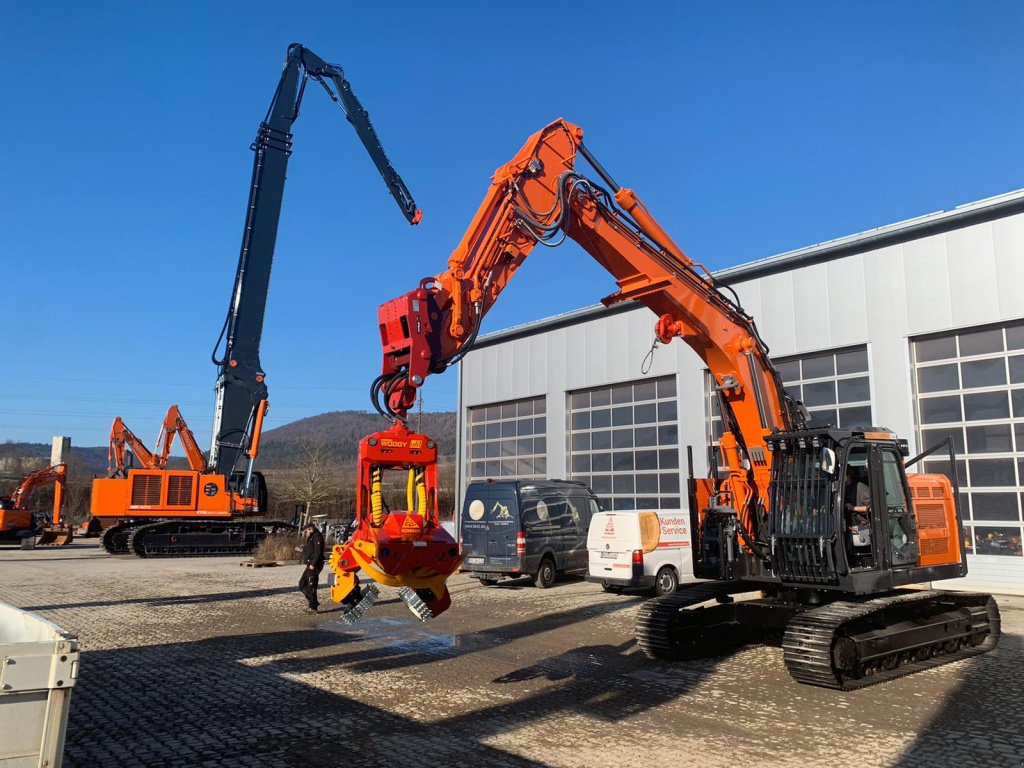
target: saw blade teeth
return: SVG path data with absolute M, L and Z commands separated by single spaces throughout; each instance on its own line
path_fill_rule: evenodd
M 398 591 L 401 598 L 407 605 L 413 614 L 424 623 L 435 616 L 429 607 L 411 587 L 402 587 Z
M 363 596 L 359 602 L 340 617 L 340 621 L 345 624 L 351 625 L 358 621 L 367 610 L 375 603 L 379 596 L 379 591 L 375 584 L 370 584 L 363 592 Z

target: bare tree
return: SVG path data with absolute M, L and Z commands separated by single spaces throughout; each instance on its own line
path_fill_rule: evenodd
M 316 505 L 335 501 L 341 492 L 341 484 L 335 470 L 335 461 L 323 440 L 316 439 L 306 439 L 299 446 L 300 459 L 298 467 L 281 473 L 280 479 L 277 484 L 276 493 L 280 498 L 305 505 L 301 517 L 300 526 L 309 521 L 312 509 Z

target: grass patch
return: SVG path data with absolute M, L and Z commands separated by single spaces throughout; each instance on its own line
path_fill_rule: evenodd
M 299 534 L 280 534 L 267 537 L 260 542 L 253 553 L 253 559 L 257 561 L 271 561 L 294 560 L 300 559 L 300 553 L 295 550 L 296 546 L 301 548 L 303 542 Z

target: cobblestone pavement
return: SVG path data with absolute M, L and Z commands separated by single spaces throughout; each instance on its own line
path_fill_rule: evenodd
M 146 560 L 108 557 L 89 542 L 64 549 L 28 551 L 0 547 L 0 599 L 34 611 L 79 635 L 83 650 L 80 679 L 72 697 L 65 766 L 307 766 L 319 763 L 352 766 L 740 766 L 1020 766 L 1024 760 L 1024 656 L 1024 597 L 999 597 L 1005 633 L 997 651 L 849 694 L 797 685 L 787 677 L 778 648 L 754 647 L 717 660 L 685 664 L 650 663 L 632 642 L 632 625 L 641 597 L 605 595 L 597 586 L 573 579 L 541 591 L 522 581 L 488 589 L 463 576 L 452 579 L 453 608 L 427 625 L 416 621 L 397 599 L 383 599 L 352 629 L 339 624 L 337 611 L 309 615 L 295 587 L 299 568 L 240 569 L 237 558 Z

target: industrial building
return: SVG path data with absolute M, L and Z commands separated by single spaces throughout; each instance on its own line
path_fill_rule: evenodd
M 953 434 L 971 574 L 947 587 L 1024 593 L 1021 504 L 1024 491 L 1024 216 L 1024 194 L 1021 190 L 717 272 L 714 277 L 733 288 L 756 321 L 790 392 L 814 414 L 843 426 L 869 424 L 887 427 L 909 439 L 912 455 Z M 692 446 L 695 473 L 705 477 L 719 423 L 706 371 L 696 354 L 681 340 L 657 349 L 646 367 L 655 318 L 642 304 L 590 307 L 483 336 L 459 366 L 459 487 L 483 478 L 568 478 L 586 481 L 609 509 L 684 508 L 687 447 Z M 949 460 L 940 454 L 924 462 L 924 471 L 949 471 Z

